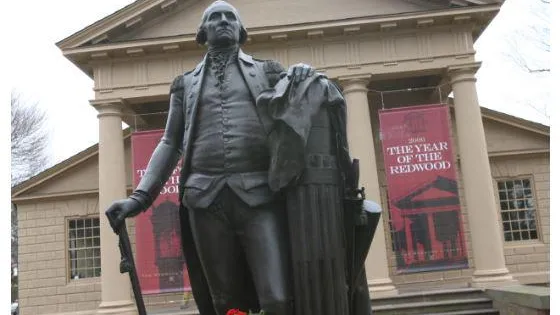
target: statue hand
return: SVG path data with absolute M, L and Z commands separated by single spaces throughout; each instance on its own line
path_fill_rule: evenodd
M 108 218 L 110 224 L 114 232 L 118 234 L 119 229 L 124 222 L 126 218 L 135 216 L 142 212 L 143 208 L 141 203 L 131 198 L 120 200 L 114 202 L 105 212 Z
M 315 69 L 308 65 L 301 63 L 294 65 L 289 68 L 287 74 L 288 78 L 291 78 L 293 75 L 294 82 L 297 84 L 314 75 L 315 71 Z

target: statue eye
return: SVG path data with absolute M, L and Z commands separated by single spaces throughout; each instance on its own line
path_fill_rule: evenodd
M 209 17 L 208 19 L 212 21 L 215 21 L 220 19 L 221 17 L 221 13 L 219 12 L 213 12 Z
M 235 21 L 237 20 L 235 14 L 231 12 L 226 12 L 225 15 L 227 19 L 227 20 L 231 21 Z

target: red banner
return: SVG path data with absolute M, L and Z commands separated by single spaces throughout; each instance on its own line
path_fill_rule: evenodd
M 181 246 L 180 234 L 178 194 L 178 184 L 181 164 L 179 163 L 152 206 L 145 212 L 136 217 L 136 266 L 139 278 L 142 294 L 153 294 L 190 291 L 190 284 L 183 257 Z M 155 130 L 153 131 L 137 132 L 132 134 L 131 140 L 134 177 L 134 186 L 137 186 L 145 172 L 150 158 L 162 136 L 164 130 Z
M 397 271 L 404 272 L 433 271 L 468 267 L 467 253 L 465 243 L 456 177 L 456 171 L 450 129 L 448 106 L 438 104 L 385 110 L 380 111 L 380 128 L 388 192 L 390 222 L 393 247 L 397 260 Z

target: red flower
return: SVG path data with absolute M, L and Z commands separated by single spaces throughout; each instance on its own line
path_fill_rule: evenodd
M 231 309 L 225 314 L 228 315 L 247 315 L 247 313 L 243 312 L 238 309 Z

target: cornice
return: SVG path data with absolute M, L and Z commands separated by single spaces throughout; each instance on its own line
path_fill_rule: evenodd
M 494 151 L 488 152 L 488 154 L 489 158 L 500 157 L 518 156 L 523 155 L 531 155 L 546 154 L 550 154 L 550 149 L 548 148 L 546 149 L 530 149 L 522 150 L 500 151 Z
M 10 200 L 17 204 L 21 204 L 26 203 L 44 201 L 54 199 L 65 199 L 78 197 L 93 196 L 98 196 L 98 189 L 93 190 L 87 190 L 70 192 L 60 193 L 47 194 L 43 195 L 35 195 L 19 197 L 15 197 Z
M 159 7 L 163 11 L 169 10 L 170 7 L 174 5 L 179 1 L 184 2 L 184 0 L 137 0 L 112 14 L 96 22 L 60 41 L 55 44 L 63 50 L 80 46 L 90 41 L 94 42 L 101 42 L 107 35 L 109 31 L 119 27 L 123 27 L 127 29 L 139 25 L 142 21 L 142 15 L 148 11 Z
M 84 190 L 67 192 L 59 193 L 55 193 L 39 195 L 35 195 L 16 197 L 12 197 L 11 201 L 19 205 L 24 204 L 56 200 L 74 199 L 78 197 L 82 198 L 85 197 L 98 197 L 99 193 L 99 189 L 94 189 L 90 190 Z M 133 189 L 132 185 L 127 185 L 127 193 L 131 193 Z

